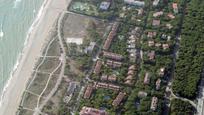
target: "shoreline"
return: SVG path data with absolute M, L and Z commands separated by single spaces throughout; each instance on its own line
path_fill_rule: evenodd
M 24 51 L 25 51 L 29 44 L 28 45 L 30 36 L 31 35 L 34 28 L 38 25 L 40 18 L 41 17 L 46 4 L 48 0 L 44 0 L 44 1 L 39 10 L 35 18 L 34 19 L 34 20 L 27 32 L 26 37 L 24 42 L 22 51 L 20 52 L 17 58 L 17 60 L 13 67 L 13 68 L 9 75 L 9 78 L 6 83 L 4 87 L 3 86 L 2 94 L 0 96 L 0 107 L 1 109 L 3 98 L 4 98 L 4 94 L 6 91 L 6 90 L 9 86 L 11 82 L 10 82 L 12 79 L 14 75 L 17 70 L 18 67 L 22 60 L 23 54 L 24 56 Z
M 23 93 L 32 75 L 33 71 L 32 71 L 34 67 L 37 62 L 38 57 L 42 54 L 42 51 L 46 44 L 48 39 L 47 37 L 54 24 L 58 17 L 61 11 L 66 10 L 66 9 L 69 4 L 71 0 L 68 1 L 64 0 L 45 0 L 39 10 L 37 15 L 27 33 L 27 35 L 24 43 L 24 47 L 22 51 L 23 52 L 20 52 L 15 65 L 5 86 L 2 92 L 1 98 L 0 109 L 0 114 L 12 115 L 16 114 L 17 110 L 22 98 Z M 60 3 L 57 2 L 62 2 Z

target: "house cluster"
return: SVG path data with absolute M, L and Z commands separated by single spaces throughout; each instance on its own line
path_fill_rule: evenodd
M 81 110 L 79 114 L 82 115 L 108 115 L 108 114 L 105 110 L 101 110 L 89 107 L 84 106 Z
M 139 41 L 139 38 L 141 34 L 141 28 L 140 27 L 136 27 L 129 33 L 129 37 L 127 41 L 128 46 L 127 47 L 127 52 L 129 52 L 129 58 L 131 62 L 135 62 L 136 60 L 137 55 L 136 42 Z
M 121 61 L 123 60 L 123 56 L 119 54 L 114 53 L 105 51 L 103 51 L 103 57 L 107 58 L 106 63 L 106 65 L 112 68 L 118 68 L 122 66 L 122 62 Z
M 149 40 L 148 42 L 148 46 L 151 47 L 155 47 L 160 48 L 161 47 L 165 50 L 170 48 L 169 44 L 167 43 L 157 43 L 153 40 Z
M 136 66 L 135 65 L 131 65 L 130 67 L 129 65 L 127 76 L 125 79 L 125 84 L 130 85 L 134 84 L 133 83 L 135 73 L 136 69 Z
M 137 9 L 134 8 L 134 9 L 137 13 L 133 15 L 132 15 L 131 19 L 134 20 L 136 19 L 137 23 L 138 22 L 142 21 L 139 19 L 137 19 L 137 16 L 143 16 L 144 12 L 144 11 L 143 7 L 141 7 Z M 124 6 L 123 5 L 122 10 L 119 15 L 120 18 L 126 18 L 129 14 L 129 13 L 132 9 L 132 8 L 128 6 Z

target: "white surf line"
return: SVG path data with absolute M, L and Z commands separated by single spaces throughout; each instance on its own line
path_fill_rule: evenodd
M 39 102 L 41 97 L 47 88 L 47 87 L 52 76 L 60 67 L 62 63 L 61 61 L 59 64 L 55 69 L 50 75 L 47 81 L 46 85 L 41 93 L 38 98 L 37 105 L 37 109 L 39 106 Z
M 3 26 L 5 18 L 5 14 L 1 23 L 0 34 L 0 38 L 3 38 L 4 37 Z
M 47 55 L 50 45 L 53 43 L 56 38 L 52 40 L 51 40 L 46 49 L 45 56 Z M 37 75 L 36 71 L 35 73 L 32 80 L 31 81 L 26 89 L 29 89 L 32 83 L 36 77 Z M 37 71 L 44 62 L 46 58 L 47 57 L 43 57 L 43 59 L 39 65 L 38 65 L 36 69 Z

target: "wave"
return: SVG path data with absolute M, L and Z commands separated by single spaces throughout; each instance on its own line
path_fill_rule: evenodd
M 13 8 L 17 8 L 19 3 L 23 0 L 16 0 L 15 2 L 14 0 L 14 4 Z
M 6 85 L 5 85 L 1 94 L 0 101 L 0 107 L 2 106 L 2 102 L 4 98 L 4 95 L 6 91 L 9 86 L 14 74 L 15 74 L 16 71 L 18 67 L 21 62 L 21 60 L 24 54 L 25 49 L 28 47 L 28 42 L 31 34 L 34 28 L 38 25 L 40 18 L 41 17 L 45 7 L 48 1 L 49 0 L 44 0 L 43 4 L 42 5 L 39 10 L 37 15 L 30 28 L 28 29 L 26 38 L 24 43 L 24 47 L 21 53 L 19 53 L 19 55 L 17 59 L 17 61 L 13 68 L 14 69 L 10 72 L 10 76 L 8 80 L 7 81 Z M 17 0 L 14 2 L 21 2 L 21 0 Z

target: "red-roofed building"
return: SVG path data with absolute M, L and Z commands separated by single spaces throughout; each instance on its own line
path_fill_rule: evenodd
M 160 24 L 160 20 L 153 20 L 152 23 L 153 26 L 159 26 Z
M 148 32 L 148 33 L 147 37 L 150 38 L 152 38 L 156 36 L 158 34 L 155 32 Z
M 171 13 L 170 12 L 167 16 L 172 19 L 175 19 L 175 16 Z
M 107 60 L 106 65 L 107 65 L 112 68 L 117 68 L 122 66 L 122 63 L 120 62 L 115 61 L 111 60 Z
M 110 59 L 121 61 L 123 58 L 123 56 L 122 55 L 110 52 L 103 51 L 103 56 Z
M 120 92 L 113 102 L 112 105 L 114 106 L 118 106 L 121 102 L 125 96 L 127 94 L 125 93 Z
M 90 84 L 86 89 L 85 94 L 84 92 L 84 97 L 85 99 L 89 99 L 94 89 Z
M 178 4 L 177 3 L 173 3 L 172 5 L 174 13 L 178 13 Z
M 94 70 L 95 75 L 96 74 L 99 74 L 101 70 L 102 65 L 102 61 L 98 60 L 96 63 Z
M 107 38 L 104 44 L 103 48 L 104 50 L 108 50 L 112 42 L 114 37 L 116 34 L 119 24 L 118 22 L 115 22 L 113 25 L 112 29 Z

